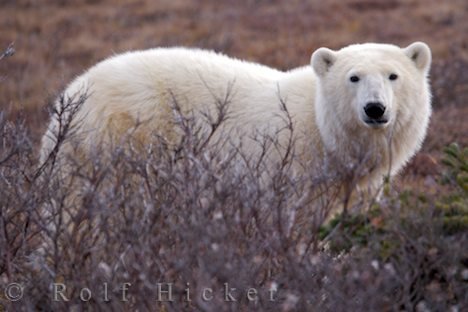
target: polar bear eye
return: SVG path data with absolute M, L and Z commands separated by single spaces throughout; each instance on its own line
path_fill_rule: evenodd
M 392 81 L 397 79 L 398 77 L 398 75 L 393 73 L 389 75 L 389 79 L 392 80 Z
M 358 81 L 361 79 L 357 76 L 354 75 L 350 77 L 350 81 L 354 83 L 358 82 Z

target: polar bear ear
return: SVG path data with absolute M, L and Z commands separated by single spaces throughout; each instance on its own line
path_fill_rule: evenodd
M 422 71 L 427 73 L 429 69 L 431 62 L 431 51 L 427 44 L 420 42 L 415 42 L 403 49 L 405 54 L 413 61 L 418 69 Z
M 314 70 L 318 76 L 323 76 L 330 68 L 334 63 L 336 60 L 336 52 L 333 51 L 327 48 L 322 47 L 315 51 L 312 55 L 311 60 L 311 64 Z

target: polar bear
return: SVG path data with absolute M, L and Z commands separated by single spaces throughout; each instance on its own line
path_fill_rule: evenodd
M 143 145 L 152 132 L 175 144 L 181 135 L 177 128 L 174 104 L 185 114 L 189 114 L 199 121 L 217 117 L 221 100 L 228 103 L 226 121 L 215 134 L 218 138 L 224 136 L 241 145 L 244 152 L 258 153 L 258 142 L 252 142 L 252 134 L 259 132 L 278 137 L 279 142 L 287 139 L 281 130 L 284 126 L 284 109 L 288 111 L 295 129 L 294 142 L 301 159 L 312 164 L 326 164 L 324 168 L 331 171 L 360 162 L 362 167 L 353 167 L 365 173 L 352 184 L 375 187 L 380 185 L 384 177 L 395 175 L 420 148 L 426 133 L 431 112 L 431 98 L 428 76 L 432 54 L 426 43 L 416 42 L 404 48 L 388 44 L 367 43 L 351 45 L 336 51 L 322 47 L 312 54 L 310 65 L 284 72 L 261 65 L 236 59 L 211 51 L 182 48 L 159 48 L 116 55 L 99 63 L 74 80 L 65 90 L 64 97 L 71 99 L 86 95 L 84 102 L 71 121 L 74 131 L 62 146 L 60 153 L 71 152 L 71 137 L 80 142 L 80 150 L 85 156 L 91 146 L 100 145 L 125 134 L 139 124 L 136 135 Z M 54 115 L 42 140 L 41 162 L 45 163 L 53 152 L 60 133 L 61 125 L 68 114 Z

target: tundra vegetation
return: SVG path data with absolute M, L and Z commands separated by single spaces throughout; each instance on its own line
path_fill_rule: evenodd
M 244 310 L 267 311 L 396 311 L 465 311 L 468 302 L 467 175 L 468 151 L 467 94 L 466 5 L 464 0 L 441 1 L 285 1 L 167 1 L 129 0 L 119 8 L 109 0 L 50 1 L 6 0 L 0 3 L 0 50 L 15 40 L 16 54 L 10 48 L 0 59 L 0 310 L 90 310 L 233 311 Z M 157 136 L 147 150 L 137 152 L 132 145 L 115 146 L 107 163 L 95 157 L 88 167 L 72 167 L 72 182 L 51 178 L 56 158 L 51 154 L 46 167 L 37 164 L 39 143 L 49 115 L 43 107 L 72 77 L 110 53 L 148 47 L 180 45 L 204 47 L 276 67 L 291 68 L 307 62 L 309 53 L 321 46 L 337 48 L 353 42 L 393 42 L 403 46 L 414 40 L 427 41 L 435 53 L 431 76 L 434 113 L 423 149 L 392 184 L 384 185 L 382 200 L 343 215 L 328 216 L 327 201 L 314 211 L 298 195 L 307 193 L 302 182 L 313 177 L 292 175 L 288 167 L 278 166 L 268 174 L 269 183 L 262 185 L 256 177 L 263 169 L 248 162 L 217 157 L 216 150 L 206 151 L 201 140 L 195 138 L 190 119 L 184 121 L 189 147 L 180 151 L 168 150 Z M 66 207 L 72 197 L 68 183 L 81 184 L 76 210 Z M 79 107 L 80 100 L 64 101 L 62 107 Z M 293 206 L 285 200 L 292 196 L 298 199 Z M 52 213 L 40 214 L 44 206 Z M 232 157 L 241 156 L 233 149 Z
M 156 134 L 144 151 L 132 143 L 131 133 L 117 145 L 107 157 L 102 157 L 98 148 L 84 167 L 73 154 L 67 155 L 67 163 L 72 164 L 63 175 L 56 156 L 68 134 L 74 132 L 69 121 L 87 98 L 63 98 L 53 113 L 64 116 L 55 147 L 43 165 L 37 166 L 37 152 L 23 119 L 9 120 L 5 111 L 0 116 L 1 145 L 0 160 L 0 273 L 2 286 L 1 305 L 7 309 L 46 309 L 61 310 L 71 308 L 109 310 L 148 309 L 156 307 L 166 311 L 196 310 L 211 311 L 248 309 L 271 310 L 409 310 L 429 307 L 441 310 L 466 305 L 467 259 L 468 149 L 452 144 L 444 149 L 445 170 L 436 180 L 443 192 L 435 195 L 409 191 L 398 192 L 389 184 L 384 185 L 382 199 L 369 206 L 350 207 L 343 214 L 331 214 L 332 203 L 338 195 L 329 184 L 325 173 L 318 178 L 316 173 L 293 174 L 288 164 L 294 156 L 294 141 L 290 142 L 275 166 L 266 166 L 262 157 L 252 158 L 233 146 L 228 153 L 218 153 L 227 141 L 206 144 L 223 120 L 206 120 L 211 124 L 210 131 L 203 133 L 191 116 L 184 116 L 174 107 L 183 136 L 180 146 L 169 146 Z M 256 137 L 265 154 L 275 147 L 274 137 Z M 285 131 L 294 132 L 285 109 Z M 310 197 L 318 187 L 321 191 L 319 201 Z M 219 102 L 219 108 L 222 113 L 227 102 Z

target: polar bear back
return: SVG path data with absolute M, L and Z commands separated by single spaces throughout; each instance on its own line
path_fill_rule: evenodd
M 195 114 L 195 118 L 203 119 L 205 115 L 217 115 L 218 104 L 226 102 L 228 112 L 224 130 L 217 133 L 231 136 L 231 140 L 240 143 L 239 137 L 253 135 L 256 131 L 274 133 L 269 127 L 280 128 L 284 127 L 284 114 L 280 101 L 285 100 L 294 112 L 291 113 L 301 120 L 306 118 L 301 109 L 313 113 L 313 83 L 314 75 L 310 66 L 293 72 L 284 72 L 258 64 L 235 59 L 210 51 L 181 48 L 158 48 L 149 50 L 131 52 L 111 57 L 99 63 L 74 80 L 66 89 L 64 98 L 75 98 L 86 93 L 87 99 L 74 119 L 79 126 L 79 139 L 84 147 L 99 144 L 108 133 L 121 135 L 134 125 L 141 122 L 140 133 L 156 131 L 160 135 L 170 141 L 177 141 L 178 136 L 174 130 L 174 105 L 178 104 L 183 114 Z M 43 140 L 41 157 L 44 161 L 55 143 L 53 139 L 57 122 L 53 119 Z M 306 79 L 300 79 L 301 83 L 289 83 L 289 77 L 296 77 L 299 70 Z M 309 85 L 309 92 L 303 92 L 306 81 Z M 307 107 L 301 107 L 307 101 Z M 313 120 L 312 114 L 308 119 Z

